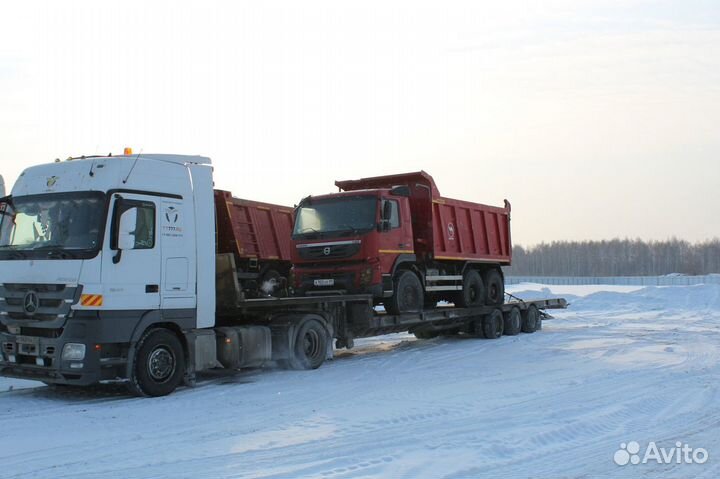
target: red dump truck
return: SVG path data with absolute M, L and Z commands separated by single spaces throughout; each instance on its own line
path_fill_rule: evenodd
M 304 198 L 297 209 L 293 235 L 293 285 L 298 294 L 369 293 L 391 313 L 417 312 L 443 299 L 464 307 L 502 304 L 504 300 L 504 280 L 501 266 L 511 264 L 510 205 L 506 200 L 502 208 L 442 197 L 432 177 L 424 171 L 410 173 L 335 182 L 339 193 Z
M 293 208 L 278 205 L 237 198 L 227 191 L 214 190 L 216 220 L 217 248 L 218 254 L 231 253 L 234 257 L 240 288 L 247 297 L 269 296 L 283 296 L 287 289 L 287 279 L 291 265 L 290 258 Z

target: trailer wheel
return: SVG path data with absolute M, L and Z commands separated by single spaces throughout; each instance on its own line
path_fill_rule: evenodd
M 539 329 L 537 326 L 539 319 L 539 313 L 537 308 L 535 305 L 531 305 L 523 312 L 522 319 L 522 331 L 525 333 L 532 333 Z
M 468 326 L 468 334 L 475 338 L 479 338 L 481 339 L 485 338 L 483 326 L 484 321 L 482 316 L 480 316 L 471 321 Z
M 423 286 L 417 276 L 413 272 L 405 270 L 399 273 L 395 282 L 394 295 L 385 302 L 385 308 L 389 314 L 395 315 L 410 312 L 419 312 L 423 310 L 424 300 Z
M 473 307 L 483 305 L 486 295 L 484 285 L 480 274 L 475 270 L 469 270 L 463 275 L 462 292 L 457 295 L 457 306 L 462 307 Z
M 495 309 L 483 319 L 483 331 L 485 338 L 490 339 L 496 339 L 502 336 L 503 332 L 504 324 L 503 315 L 500 309 Z
M 503 334 L 511 336 L 517 335 L 521 331 L 522 325 L 522 317 L 520 309 L 514 306 L 504 317 L 504 330 Z
M 136 395 L 157 397 L 169 394 L 175 390 L 182 381 L 185 370 L 185 359 L 182 346 L 176 335 L 165 329 L 153 329 L 145 334 L 138 343 L 129 384 L 130 391 Z
M 327 331 L 320 322 L 314 319 L 309 319 L 303 323 L 297 330 L 295 338 L 295 345 L 289 363 L 292 368 L 298 370 L 307 370 L 319 368 L 325 360 L 327 352 L 328 340 Z
M 501 273 L 496 269 L 491 269 L 485 273 L 485 286 L 486 288 L 485 303 L 489 305 L 500 305 L 504 303 L 504 282 Z

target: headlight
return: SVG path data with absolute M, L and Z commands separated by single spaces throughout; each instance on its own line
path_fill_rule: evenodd
M 86 352 L 86 348 L 85 344 L 75 343 L 66 343 L 63 348 L 62 355 L 62 360 L 84 360 Z

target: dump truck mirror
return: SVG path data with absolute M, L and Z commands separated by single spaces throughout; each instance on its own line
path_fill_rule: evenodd
M 392 215 L 392 205 L 390 201 L 384 201 L 383 203 L 382 216 L 382 220 L 387 221 L 389 221 Z

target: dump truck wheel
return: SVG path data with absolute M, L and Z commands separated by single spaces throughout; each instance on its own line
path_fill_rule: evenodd
M 394 294 L 385 304 L 385 308 L 389 314 L 398 314 L 412 312 L 419 312 L 423 310 L 424 298 L 423 288 L 417 276 L 412 271 L 401 271 L 397 277 L 395 283 Z
M 288 362 L 293 369 L 302 370 L 316 369 L 322 365 L 327 355 L 328 337 L 327 331 L 320 322 L 314 319 L 310 319 L 306 321 L 297 329 L 292 357 Z
M 480 274 L 475 270 L 468 270 L 463 277 L 462 292 L 457 295 L 457 306 L 462 307 L 473 307 L 483 305 L 485 300 L 486 295 L 484 285 Z
M 490 339 L 496 339 L 502 336 L 504 324 L 502 311 L 498 309 L 494 309 L 492 312 L 483 319 L 483 331 L 485 338 Z
M 130 391 L 136 395 L 157 397 L 169 394 L 175 390 L 182 381 L 185 371 L 185 359 L 182 345 L 176 335 L 165 329 L 155 329 L 148 332 L 142 337 L 137 346 L 129 386 Z
M 489 305 L 500 305 L 504 303 L 504 283 L 501 273 L 496 269 L 490 269 L 485 275 L 485 303 Z
M 504 330 L 503 334 L 511 336 L 517 335 L 521 331 L 522 325 L 522 317 L 520 309 L 514 306 L 504 317 Z
M 538 329 L 537 324 L 539 320 L 539 313 L 537 308 L 535 305 L 531 305 L 523 312 L 522 319 L 522 331 L 525 333 L 533 333 Z

